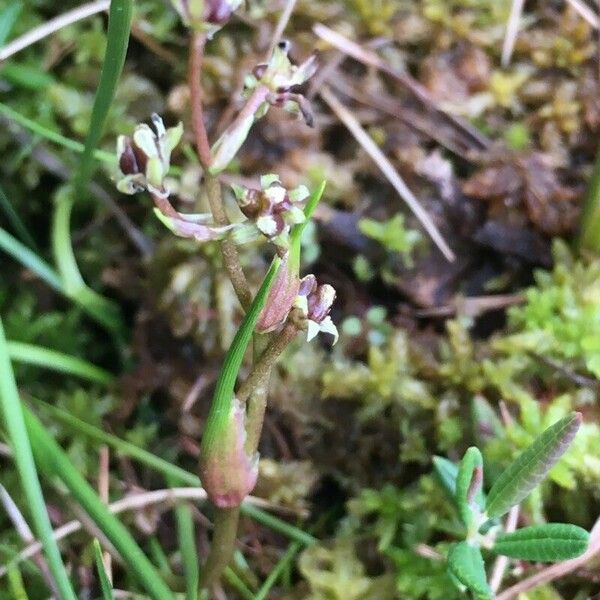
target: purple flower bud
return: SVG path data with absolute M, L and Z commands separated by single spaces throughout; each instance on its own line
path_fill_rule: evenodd
M 311 320 L 317 323 L 321 323 L 328 315 L 330 311 L 336 296 L 336 291 L 330 284 L 324 284 L 317 287 L 315 291 L 309 295 L 307 299 L 308 309 L 307 317 Z
M 278 272 L 271 288 L 264 307 L 258 320 L 256 328 L 258 332 L 264 333 L 275 329 L 284 323 L 291 309 L 298 294 L 300 286 L 300 281 L 298 267 L 290 264 L 288 252 L 283 259 L 279 267 Z

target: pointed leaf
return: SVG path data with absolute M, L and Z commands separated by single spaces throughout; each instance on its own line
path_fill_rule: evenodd
M 97 539 L 94 539 L 93 543 L 96 566 L 98 573 L 103 600 L 114 600 L 114 597 L 109 577 L 105 569 L 101 548 Z
M 448 554 L 448 568 L 450 575 L 470 590 L 479 598 L 491 598 L 491 591 L 488 585 L 486 575 L 484 563 L 480 550 L 466 542 L 461 542 L 452 546 Z
M 437 456 L 433 456 L 433 466 L 439 482 L 443 488 L 453 500 L 455 499 L 456 489 L 456 483 L 458 472 L 458 466 L 451 461 L 443 457 Z
M 556 463 L 567 449 L 577 432 L 582 420 L 581 413 L 574 413 L 560 420 L 545 431 L 505 469 L 494 484 L 488 495 L 487 504 L 487 513 L 490 518 L 502 516 L 513 506 L 522 501 L 541 481 L 548 472 Z
M 481 494 L 483 474 L 483 461 L 481 453 L 477 447 L 469 447 L 460 463 L 456 480 L 456 491 L 455 496 L 459 514 L 464 524 L 469 527 L 473 520 L 474 514 L 474 509 L 477 507 L 481 508 L 482 502 Z
M 514 532 L 499 535 L 492 550 L 495 554 L 501 554 L 513 558 L 532 561 L 551 562 L 566 560 L 580 556 L 588 547 L 589 535 L 587 531 L 574 525 L 557 523 L 522 528 Z

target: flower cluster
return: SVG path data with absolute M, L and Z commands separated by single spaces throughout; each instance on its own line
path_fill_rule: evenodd
M 260 189 L 251 189 L 236 185 L 231 186 L 241 211 L 247 218 L 255 223 L 258 230 L 274 244 L 281 255 L 287 251 L 289 244 L 289 236 L 292 226 L 305 222 L 305 217 L 302 205 L 303 201 L 309 196 L 309 191 L 303 184 L 292 190 L 287 190 L 282 185 L 277 175 L 270 174 L 260 177 Z
M 155 131 L 144 123 L 137 125 L 132 136 L 119 136 L 117 143 L 117 155 L 120 174 L 117 183 L 118 190 L 126 194 L 133 194 L 146 190 L 150 193 L 156 206 L 155 213 L 161 222 L 178 236 L 194 239 L 201 242 L 220 238 L 236 226 L 230 225 L 222 227 L 210 225 L 211 215 L 201 214 L 186 214 L 176 211 L 169 201 L 170 192 L 165 185 L 165 178 L 170 167 L 171 154 L 181 139 L 183 132 L 183 127 L 181 123 L 174 127 L 166 129 L 161 118 L 156 113 L 151 116 Z
M 144 190 L 165 197 L 169 195 L 164 185 L 164 179 L 169 169 L 171 153 L 180 141 L 183 134 L 183 126 L 181 122 L 175 127 L 166 129 L 159 115 L 153 113 L 151 117 L 155 130 L 143 122 L 137 125 L 132 136 L 119 136 L 117 142 L 117 155 L 121 176 L 117 182 L 118 190 L 126 194 L 134 194 Z
M 314 54 L 300 65 L 293 65 L 288 56 L 289 43 L 284 41 L 275 48 L 268 63 L 258 65 L 254 70 L 252 75 L 248 75 L 245 82 L 246 103 L 234 121 L 215 143 L 211 150 L 212 158 L 209 170 L 213 175 L 225 169 L 237 153 L 247 136 L 254 122 L 265 115 L 270 106 L 279 106 L 290 112 L 301 113 L 306 123 L 311 127 L 314 121 L 308 100 L 301 94 L 294 91 L 296 87 L 303 84 L 315 73 L 317 66 Z

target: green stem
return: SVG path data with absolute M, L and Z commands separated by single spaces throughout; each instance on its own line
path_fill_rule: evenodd
M 3 327 L 0 319 L 0 401 L 6 429 L 13 451 L 15 461 L 36 534 L 42 543 L 51 573 L 61 594 L 61 598 L 65 600 L 76 600 L 76 595 L 71 585 L 56 542 L 53 536 L 53 531 L 47 511 L 33 456 L 32 449 L 26 427 L 22 408 L 10 360 Z
M 210 553 L 201 576 L 201 589 L 210 588 L 213 584 L 217 583 L 231 559 L 235 545 L 240 513 L 240 506 L 229 508 L 217 508 L 215 514 L 213 535 Z
M 236 395 L 239 401 L 243 403 L 248 399 L 248 404 L 246 420 L 246 430 L 247 436 L 245 445 L 248 455 L 252 455 L 256 452 L 262 431 L 267 400 L 269 380 L 273 368 L 280 355 L 296 336 L 299 331 L 294 324 L 288 324 L 271 342 L 256 363 L 252 372 L 240 387 Z
M 580 222 L 580 233 L 578 241 L 578 245 L 579 249 L 587 249 L 596 252 L 600 252 L 600 146 L 597 153 L 592 175 L 588 185 L 584 201 L 584 205 Z

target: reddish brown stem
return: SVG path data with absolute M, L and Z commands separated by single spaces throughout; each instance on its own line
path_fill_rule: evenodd
M 200 79 L 204 53 L 204 48 L 206 40 L 206 35 L 201 32 L 195 32 L 191 35 L 188 68 L 188 79 L 190 90 L 192 124 L 197 152 L 200 161 L 204 169 L 209 167 L 211 159 L 210 147 L 204 121 L 204 117 L 202 99 L 202 88 Z

